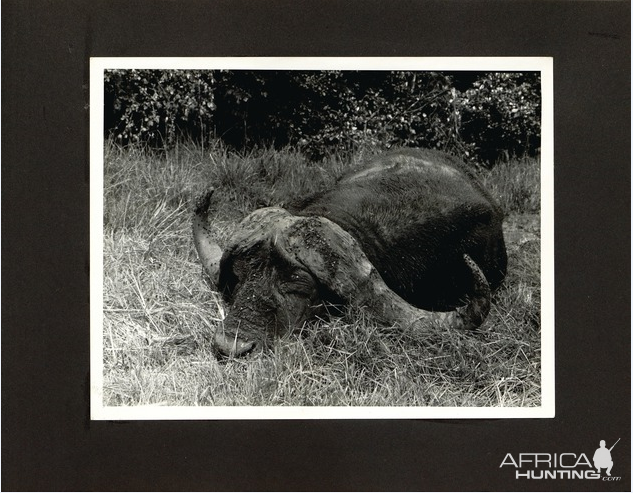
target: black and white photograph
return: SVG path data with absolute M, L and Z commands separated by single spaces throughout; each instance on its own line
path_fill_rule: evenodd
M 92 283 L 93 419 L 252 418 L 551 417 L 554 412 L 553 354 L 552 87 L 551 59 L 408 59 L 180 60 L 92 59 L 92 108 L 104 108 L 91 114 L 91 166 L 104 172 L 92 174 L 91 246 L 94 266 L 102 259 L 102 272 Z

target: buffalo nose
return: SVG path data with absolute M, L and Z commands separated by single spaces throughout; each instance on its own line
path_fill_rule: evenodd
M 216 348 L 223 354 L 227 356 L 235 356 L 235 357 L 244 355 L 251 351 L 256 345 L 256 341 L 250 341 L 239 338 L 237 335 L 232 336 L 221 332 L 216 332 L 214 339 Z

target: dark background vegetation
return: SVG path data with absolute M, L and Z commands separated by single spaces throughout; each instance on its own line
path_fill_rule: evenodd
M 180 2 L 28 2 L 2 1 L 2 175 L 2 248 L 3 262 L 2 339 L 2 490 L 455 490 L 630 491 L 630 2 L 620 2 L 443 2 L 374 1 L 322 2 L 271 1 L 191 2 L 185 10 Z M 555 73 L 556 247 L 556 418 L 543 420 L 400 421 L 94 422 L 89 421 L 89 183 L 87 92 L 88 56 L 508 56 L 553 56 Z M 523 483 L 500 473 L 499 464 L 505 453 L 591 451 L 596 440 L 623 436 L 613 453 L 622 481 L 608 485 L 589 481 L 550 481 Z
M 121 145 L 140 144 L 153 148 L 168 148 L 181 139 L 192 140 L 204 146 L 218 139 L 235 150 L 248 150 L 258 146 L 295 147 L 313 159 L 321 159 L 334 153 L 347 156 L 364 147 L 386 148 L 397 146 L 437 148 L 489 166 L 501 159 L 535 157 L 540 149 L 540 116 L 541 106 L 540 73 L 529 73 L 346 71 L 108 70 L 105 77 L 105 133 Z

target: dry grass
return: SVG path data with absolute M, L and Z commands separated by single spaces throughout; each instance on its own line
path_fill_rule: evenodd
M 168 404 L 173 405 L 438 406 L 540 406 L 540 258 L 538 161 L 505 164 L 482 177 L 509 213 L 506 225 L 510 270 L 505 284 L 495 295 L 491 316 L 480 330 L 471 334 L 440 328 L 433 340 L 421 340 L 396 328 L 378 326 L 357 310 L 340 319 L 312 324 L 276 342 L 271 351 L 239 359 L 219 358 L 212 348 L 211 337 L 224 316 L 219 296 L 206 285 L 190 236 L 190 206 L 192 198 L 212 183 L 220 200 L 214 224 L 218 241 L 223 245 L 241 217 L 260 206 L 285 203 L 331 184 L 350 165 L 334 158 L 318 165 L 307 163 L 300 154 L 290 151 L 263 150 L 246 156 L 231 155 L 220 147 L 203 151 L 193 146 L 181 147 L 165 156 L 152 156 L 139 150 L 123 150 L 109 144 L 105 151 L 104 300 L 104 405 Z

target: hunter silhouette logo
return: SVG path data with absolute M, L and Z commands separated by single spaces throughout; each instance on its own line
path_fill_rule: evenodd
M 605 440 L 600 440 L 600 448 L 596 449 L 593 458 L 593 462 L 596 469 L 599 475 L 601 473 L 601 469 L 606 468 L 606 472 L 607 476 L 611 476 L 611 470 L 613 466 L 613 461 L 611 455 L 611 451 L 620 440 L 620 437 L 611 448 L 607 449 Z
M 507 467 L 514 470 L 516 479 L 540 480 L 557 479 L 577 479 L 611 481 L 620 481 L 621 477 L 611 476 L 611 470 L 614 464 L 611 452 L 620 440 L 620 438 L 608 449 L 605 440 L 600 441 L 600 447 L 593 453 L 593 464 L 586 453 L 570 452 L 563 452 L 549 453 L 545 452 L 511 453 L 507 453 L 499 467 L 502 468 Z M 606 475 L 602 475 L 603 468 Z

